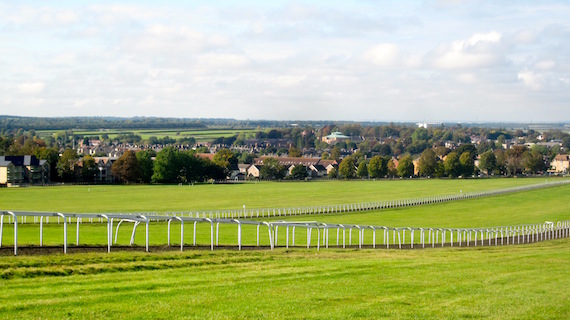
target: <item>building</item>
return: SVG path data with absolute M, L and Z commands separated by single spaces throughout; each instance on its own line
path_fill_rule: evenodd
M 350 137 L 347 136 L 342 134 L 341 132 L 336 131 L 322 138 L 321 141 L 326 143 L 329 144 L 334 144 L 338 142 L 342 142 L 345 141 L 350 140 Z
M 25 184 L 39 185 L 48 183 L 50 179 L 50 167 L 46 160 L 41 160 L 32 155 L 26 155 L 24 156 L 0 156 L 0 185 L 12 186 L 16 185 Z
M 566 173 L 570 172 L 569 167 L 570 169 L 570 155 L 557 155 L 554 159 L 551 164 L 551 172 L 560 173 Z

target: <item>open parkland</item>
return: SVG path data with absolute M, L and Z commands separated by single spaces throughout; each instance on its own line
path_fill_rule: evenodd
M 513 233 L 510 245 L 496 245 L 487 238 L 451 245 L 439 246 L 423 245 L 416 231 L 414 249 L 401 250 L 387 233 L 392 246 L 385 247 L 386 235 L 378 231 L 376 248 L 371 247 L 373 232 L 343 234 L 331 231 L 324 248 L 324 234 L 307 240 L 309 233 L 298 229 L 295 247 L 290 243 L 289 230 L 279 229 L 279 235 L 267 238 L 267 230 L 257 241 L 255 225 L 245 225 L 239 229 L 233 224 L 220 224 L 215 249 L 210 251 L 211 229 L 207 226 L 187 227 L 182 238 L 179 224 L 174 223 L 169 233 L 167 221 L 151 223 L 147 236 L 141 226 L 131 241 L 132 224 L 126 223 L 117 234 L 111 253 L 107 253 L 107 225 L 96 219 L 81 221 L 81 245 L 75 246 L 75 223 L 68 223 L 68 254 L 63 254 L 62 222 L 54 216 L 42 226 L 42 247 L 38 246 L 39 224 L 29 216 L 25 223 L 18 223 L 20 254 L 13 257 L 12 225 L 5 216 L 0 261 L 0 318 L 22 319 L 39 318 L 362 318 L 467 318 L 570 319 L 570 240 L 566 237 L 550 237 L 540 241 L 516 241 Z M 313 207 L 451 196 L 566 181 L 562 178 L 513 178 L 509 179 L 434 179 L 355 181 L 271 182 L 229 184 L 161 185 L 109 185 L 12 188 L 0 190 L 0 203 L 4 211 L 79 214 L 206 214 L 221 210 L 237 212 L 256 209 Z M 424 228 L 480 228 L 498 226 L 518 226 L 570 220 L 570 184 L 458 200 L 379 209 L 289 216 L 253 217 L 247 221 L 311 223 Z M 150 252 L 145 252 L 146 238 L 150 244 Z M 336 244 L 345 240 L 345 247 Z M 360 251 L 359 240 L 365 244 Z

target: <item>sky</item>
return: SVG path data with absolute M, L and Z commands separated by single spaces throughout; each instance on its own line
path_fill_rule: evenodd
M 212 118 L 283 120 L 423 121 L 436 122 L 526 122 L 530 123 L 570 121 L 570 1 L 482 1 L 472 0 L 380 1 L 369 0 L 287 1 L 176 1 L 172 0 L 154 1 L 16 1 L 0 0 L 0 115 L 53 117 L 66 116 L 86 116 Z

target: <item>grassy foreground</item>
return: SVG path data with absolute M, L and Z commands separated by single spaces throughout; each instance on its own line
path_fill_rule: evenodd
M 132 253 L 57 255 L 37 257 L 13 257 L 0 259 L 2 302 L 0 306 L 0 318 L 20 319 L 41 318 L 84 318 L 97 319 L 120 318 L 162 319 L 203 318 L 302 318 L 343 319 L 351 317 L 364 318 L 417 318 L 424 319 L 463 318 L 524 319 L 570 319 L 570 276 L 570 240 L 565 239 L 521 246 L 474 248 L 449 248 L 433 250 L 376 250 L 354 251 L 333 250 L 317 252 L 304 249 L 243 252 L 230 251 L 170 253 Z
M 443 180 L 436 179 L 424 180 L 341 181 L 287 182 L 269 182 L 240 184 L 179 186 L 175 185 L 101 186 L 76 186 L 9 188 L 0 189 L 0 204 L 3 210 L 53 211 L 68 212 L 175 212 L 230 209 L 240 210 L 244 204 L 248 208 L 272 208 L 340 204 L 415 198 L 426 196 L 445 195 L 487 190 L 492 190 L 524 185 L 545 183 L 545 178 L 526 178 L 524 179 L 463 179 Z M 556 181 L 552 177 L 547 181 Z

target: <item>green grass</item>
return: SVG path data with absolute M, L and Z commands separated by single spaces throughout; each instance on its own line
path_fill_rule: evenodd
M 176 139 L 182 137 L 192 137 L 200 142 L 209 141 L 220 137 L 224 137 L 228 138 L 238 134 L 241 132 L 248 133 L 253 133 L 257 130 L 249 129 L 152 129 L 148 130 L 144 129 L 145 130 L 106 130 L 102 131 L 96 130 L 78 130 L 74 131 L 74 134 L 88 137 L 95 136 L 99 136 L 106 134 L 112 139 L 116 137 L 118 134 L 125 133 L 133 133 L 140 136 L 143 139 L 147 139 L 152 136 L 159 138 L 162 138 L 166 136 Z M 52 136 L 61 131 L 55 130 L 38 130 L 37 132 L 41 138 L 42 137 Z
M 144 225 L 139 226 L 135 243 L 140 251 L 127 252 L 114 248 L 112 254 L 96 253 L 53 254 L 42 256 L 0 256 L 0 318 L 20 319 L 41 318 L 128 318 L 157 319 L 208 318 L 319 318 L 323 319 L 376 318 L 462 319 L 468 318 L 515 319 L 570 319 L 570 238 L 523 245 L 401 250 L 308 249 L 245 250 L 192 250 L 192 224 L 185 224 L 185 252 L 142 252 L 144 243 Z M 0 189 L 0 203 L 7 209 L 77 212 L 119 211 L 183 211 L 178 208 L 240 208 L 244 202 L 250 207 L 283 207 L 396 199 L 494 189 L 544 181 L 528 179 L 495 179 L 489 180 L 343 181 L 307 183 L 266 183 L 239 185 L 155 186 L 112 186 Z M 414 207 L 344 214 L 287 217 L 296 220 L 317 220 L 322 222 L 427 227 L 473 227 L 532 223 L 569 219 L 570 185 L 510 194 Z M 81 244 L 103 245 L 106 241 L 105 227 L 97 223 L 83 223 L 81 227 Z M 44 245 L 61 246 L 63 225 L 52 219 L 44 231 Z M 21 223 L 19 245 L 38 245 L 39 225 Z M 150 230 L 150 245 L 166 245 L 166 223 L 152 223 Z M 220 245 L 236 246 L 237 226 L 220 225 Z M 209 225 L 199 224 L 197 230 L 197 245 L 209 245 Z M 255 227 L 243 227 L 243 245 L 255 246 Z M 123 224 L 117 244 L 127 245 L 132 224 Z M 12 225 L 4 225 L 4 246 L 12 245 Z M 173 244 L 180 244 L 180 224 L 174 223 L 172 229 Z M 71 247 L 75 240 L 75 224 L 68 228 L 68 240 Z M 304 230 L 297 230 L 297 246 L 302 246 L 306 240 Z M 268 246 L 267 229 L 261 227 L 261 245 Z M 279 245 L 285 245 L 285 229 L 279 229 Z M 365 231 L 365 243 L 371 243 L 371 231 Z M 330 232 L 331 244 L 336 244 L 336 232 Z M 12 248 L 2 248 L 7 255 Z M 356 243 L 355 231 L 351 242 Z
M 570 194 L 570 185 L 556 187 L 503 195 L 412 207 L 364 212 L 324 215 L 315 215 L 269 218 L 264 221 L 286 220 L 303 221 L 312 221 L 316 220 L 320 222 L 398 227 L 442 227 L 446 228 L 483 227 L 539 223 L 546 221 L 570 220 L 570 211 L 566 209 Z M 106 229 L 104 224 L 84 222 L 80 227 L 80 245 L 106 245 Z M 19 245 L 39 245 L 39 224 L 19 224 Z M 62 246 L 63 242 L 62 234 L 63 226 L 54 222 L 58 220 L 52 217 L 49 225 L 45 225 L 44 236 L 44 244 Z M 150 245 L 167 245 L 167 224 L 153 222 L 150 227 Z M 219 234 L 220 244 L 237 246 L 237 225 L 221 225 Z M 196 236 L 198 245 L 209 245 L 210 231 L 208 223 L 200 223 L 197 227 Z M 243 245 L 256 245 L 256 226 L 243 226 Z M 121 226 L 118 241 L 119 245 L 128 245 L 133 224 L 127 223 Z M 178 222 L 172 222 L 172 244 L 180 244 L 180 226 Z M 193 237 L 193 224 L 185 223 L 185 245 L 191 245 Z M 4 244 L 9 245 L 13 243 L 12 226 L 6 226 L 3 237 Z M 306 241 L 305 229 L 297 228 L 296 233 L 296 245 L 303 245 Z M 144 225 L 140 225 L 137 231 L 135 244 L 144 246 Z M 68 228 L 68 242 L 74 245 L 76 225 L 71 223 Z M 260 227 L 261 245 L 268 246 L 267 232 L 266 227 Z M 279 232 L 279 245 L 285 245 L 285 231 L 282 227 Z M 372 244 L 372 231 L 365 231 L 365 244 Z M 336 230 L 329 233 L 331 245 L 336 243 Z M 357 231 L 352 234 L 352 243 L 357 244 Z M 316 230 L 313 235 L 312 246 L 316 245 Z M 378 232 L 378 243 L 380 243 L 382 233 Z M 416 233 L 416 242 L 419 242 L 419 233 Z
M 271 208 L 339 204 L 414 198 L 426 196 L 454 194 L 486 190 L 491 190 L 523 185 L 544 183 L 545 178 L 535 179 L 515 179 L 437 180 L 347 181 L 281 182 L 269 182 L 240 184 L 179 186 L 175 185 L 101 186 L 76 186 L 9 188 L 0 189 L 0 203 L 3 210 L 53 211 L 73 212 L 182 212 L 206 210 L 239 209 L 245 204 L 247 208 Z
M 86 254 L 7 258 L 0 259 L 2 302 L 0 306 L 0 318 L 20 319 L 41 318 L 140 319 L 227 318 L 308 318 L 335 319 L 358 318 L 391 318 L 443 319 L 456 318 L 528 319 L 566 319 L 570 317 L 569 290 L 570 240 L 565 239 L 522 246 L 425 250 L 339 250 L 319 251 L 298 249 L 290 250 L 236 252 L 232 251 L 172 253 L 168 252 L 149 254 L 140 253 Z

